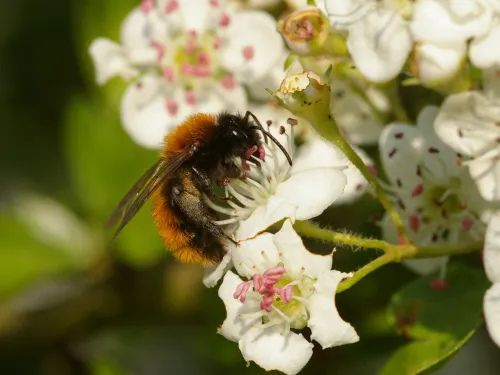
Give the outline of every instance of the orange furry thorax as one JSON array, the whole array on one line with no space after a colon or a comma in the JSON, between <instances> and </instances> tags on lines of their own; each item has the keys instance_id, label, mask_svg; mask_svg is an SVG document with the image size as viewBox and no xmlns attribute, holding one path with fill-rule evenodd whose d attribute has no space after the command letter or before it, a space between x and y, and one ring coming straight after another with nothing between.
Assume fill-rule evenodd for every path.
<instances>
[{"instance_id":1,"label":"orange furry thorax","mask_svg":"<svg viewBox=\"0 0 500 375\"><path fill-rule=\"evenodd\" d=\"M165 145L162 151L162 156L166 158L172 157L175 154L186 151L192 144L199 145L209 142L214 136L216 129L216 120L214 116L209 114L196 114L188 117L184 122L165 137L164 141Z\"/></svg>"}]
</instances>

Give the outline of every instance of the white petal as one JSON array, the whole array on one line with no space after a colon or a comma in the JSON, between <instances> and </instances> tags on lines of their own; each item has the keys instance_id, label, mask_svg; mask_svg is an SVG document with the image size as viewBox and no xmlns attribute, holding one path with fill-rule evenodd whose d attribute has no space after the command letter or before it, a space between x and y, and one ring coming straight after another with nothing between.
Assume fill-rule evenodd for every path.
<instances>
[{"instance_id":1,"label":"white petal","mask_svg":"<svg viewBox=\"0 0 500 375\"><path fill-rule=\"evenodd\" d=\"M447 81L456 75L465 57L467 47L466 42L460 42L458 43L441 45L429 43L425 43L417 46L415 55L419 81L427 85L439 84Z\"/></svg>"},{"instance_id":2,"label":"white petal","mask_svg":"<svg viewBox=\"0 0 500 375\"><path fill-rule=\"evenodd\" d=\"M172 129L180 123L189 112L187 107L178 99L183 96L181 92L171 94L171 100L174 100L178 106L176 114L172 115L168 113L165 104L167 97L164 96L161 90L161 79L154 75L147 75L141 80L139 84L130 84L124 94L121 103L121 117L124 128L135 142L144 147L155 149L161 147L165 135Z\"/></svg>"},{"instance_id":3,"label":"white petal","mask_svg":"<svg viewBox=\"0 0 500 375\"><path fill-rule=\"evenodd\" d=\"M300 372L312 356L313 349L313 345L305 339L302 335L291 332L287 335L283 335L282 328L278 326L275 326L264 330L257 328L250 329L239 342L239 347L245 360L254 362L267 371L276 370L284 373L288 375L294 375Z\"/></svg>"},{"instance_id":4,"label":"white petal","mask_svg":"<svg viewBox=\"0 0 500 375\"><path fill-rule=\"evenodd\" d=\"M500 214L498 213L493 216L488 224L483 252L483 258L485 270L487 275L491 282L496 283L500 283Z\"/></svg>"},{"instance_id":5,"label":"white petal","mask_svg":"<svg viewBox=\"0 0 500 375\"><path fill-rule=\"evenodd\" d=\"M222 111L236 112L247 110L247 95L242 85L236 84L230 89L226 89L219 84L215 86L212 86L208 89L196 93L197 97L197 103L193 112L208 113L216 114Z\"/></svg>"},{"instance_id":6,"label":"white petal","mask_svg":"<svg viewBox=\"0 0 500 375\"><path fill-rule=\"evenodd\" d=\"M175 12L171 15L175 16L179 15L182 20L182 26L184 30L195 30L200 33L212 28L217 28L219 16L221 11L225 7L221 6L212 6L209 0L183 0L179 1L179 10ZM223 1L219 2L223 4Z\"/></svg>"},{"instance_id":7,"label":"white petal","mask_svg":"<svg viewBox=\"0 0 500 375\"><path fill-rule=\"evenodd\" d=\"M472 157L480 155L485 148L494 143L496 138L500 135L500 130L495 124L500 118L500 107L480 93L469 91L448 96L442 105L441 110L435 121L435 130L440 139L461 154Z\"/></svg>"},{"instance_id":8,"label":"white petal","mask_svg":"<svg viewBox=\"0 0 500 375\"><path fill-rule=\"evenodd\" d=\"M376 143L384 126L377 118L364 99L348 90L343 90L339 94L340 98L332 100L331 109L335 116L338 125L344 133L347 139L354 144L361 145L366 145ZM332 89L332 92L335 96L335 92Z\"/></svg>"},{"instance_id":9,"label":"white petal","mask_svg":"<svg viewBox=\"0 0 500 375\"><path fill-rule=\"evenodd\" d=\"M319 137L314 137L300 148L297 153L291 173L296 173L310 169L321 167L336 167L344 173L347 179L346 185L342 194L334 203L336 205L348 203L352 202L361 196L365 191L368 185L361 173L347 158L339 149L332 144ZM366 165L374 165L362 149L354 148Z\"/></svg>"},{"instance_id":10,"label":"white petal","mask_svg":"<svg viewBox=\"0 0 500 375\"><path fill-rule=\"evenodd\" d=\"M483 69L492 67L500 64L500 25L496 25L488 34L481 38L475 38L470 45L469 55L472 63L476 66Z\"/></svg>"},{"instance_id":11,"label":"white petal","mask_svg":"<svg viewBox=\"0 0 500 375\"><path fill-rule=\"evenodd\" d=\"M423 140L419 130L412 126L394 123L386 127L381 134L379 146L382 164L388 178L393 186L397 186L401 185L402 188L411 192L413 188L421 183L421 179L417 174L417 169L421 156L423 144Z\"/></svg>"},{"instance_id":12,"label":"white petal","mask_svg":"<svg viewBox=\"0 0 500 375\"><path fill-rule=\"evenodd\" d=\"M315 291L309 298L307 304L307 308L310 314L308 325L311 330L311 338L320 343L323 349L346 344L354 343L359 341L359 337L353 327L342 319L337 310L335 303L335 296L338 285L342 279L353 275L344 273L334 270L325 273L319 277L314 285Z\"/></svg>"},{"instance_id":13,"label":"white petal","mask_svg":"<svg viewBox=\"0 0 500 375\"><path fill-rule=\"evenodd\" d=\"M207 288L211 288L215 286L228 270L232 268L233 264L232 265L231 248L224 256L221 262L215 267L206 268L204 271L203 283Z\"/></svg>"},{"instance_id":14,"label":"white petal","mask_svg":"<svg viewBox=\"0 0 500 375\"><path fill-rule=\"evenodd\" d=\"M268 269L276 266L279 262L279 252L273 240L273 235L269 233L263 233L252 239L241 241L238 246L234 247L232 254L233 264L239 275L250 279L257 273L262 273Z\"/></svg>"},{"instance_id":15,"label":"white petal","mask_svg":"<svg viewBox=\"0 0 500 375\"><path fill-rule=\"evenodd\" d=\"M375 5L375 1L371 0L324 0L324 4L326 12L330 20L332 27L337 30L346 30L350 25L363 19L364 16L368 13L374 11Z\"/></svg>"},{"instance_id":16,"label":"white petal","mask_svg":"<svg viewBox=\"0 0 500 375\"><path fill-rule=\"evenodd\" d=\"M271 71L279 61L283 54L284 48L283 41L280 35L276 30L276 22L271 16L263 12L253 11L240 12L235 15L227 29L228 38L223 45L220 52L221 63L223 67L232 73L239 82L251 82L259 79ZM245 58L244 49L251 49L251 58Z\"/></svg>"},{"instance_id":17,"label":"white petal","mask_svg":"<svg viewBox=\"0 0 500 375\"><path fill-rule=\"evenodd\" d=\"M495 201L500 199L500 164L496 158L493 157L485 160L476 160L469 162L469 170L472 177L475 181L482 197L489 201Z\"/></svg>"},{"instance_id":18,"label":"white petal","mask_svg":"<svg viewBox=\"0 0 500 375\"><path fill-rule=\"evenodd\" d=\"M485 319L487 328L490 335L493 341L500 347L500 283L495 283L488 289L485 295L483 305Z\"/></svg>"},{"instance_id":19,"label":"white petal","mask_svg":"<svg viewBox=\"0 0 500 375\"><path fill-rule=\"evenodd\" d=\"M370 81L377 82L385 82L395 77L401 70L412 47L412 38L407 24L398 13L384 9L369 12L360 22L354 23L349 29L349 35L347 39L347 46L356 66L360 73Z\"/></svg>"},{"instance_id":20,"label":"white petal","mask_svg":"<svg viewBox=\"0 0 500 375\"><path fill-rule=\"evenodd\" d=\"M96 38L89 47L89 52L94 64L97 83L101 85L105 83L110 79L116 76L120 76L127 80L132 78L138 74L138 71L132 67L123 52L121 46L105 38Z\"/></svg>"},{"instance_id":21,"label":"white petal","mask_svg":"<svg viewBox=\"0 0 500 375\"><path fill-rule=\"evenodd\" d=\"M275 91L278 89L285 74L284 65L284 58L279 58L272 68L264 75L257 79L253 79L246 83L250 94L253 99L262 101L270 99L270 95L266 89L269 89ZM286 58L285 53L282 57Z\"/></svg>"},{"instance_id":22,"label":"white petal","mask_svg":"<svg viewBox=\"0 0 500 375\"><path fill-rule=\"evenodd\" d=\"M312 253L306 249L300 237L294 230L290 221L286 219L280 231L274 235L274 240L287 273L294 279L300 278L301 274L305 275L312 278L316 278L320 275L330 270L332 266L332 253L325 255L316 254Z\"/></svg>"},{"instance_id":23,"label":"white petal","mask_svg":"<svg viewBox=\"0 0 500 375\"><path fill-rule=\"evenodd\" d=\"M241 221L235 235L237 241L244 240L255 237L259 233L263 231L269 227L285 218L290 218L295 220L297 206L292 202L283 197L273 196L268 198L265 205L257 207L251 215L245 220Z\"/></svg>"},{"instance_id":24,"label":"white petal","mask_svg":"<svg viewBox=\"0 0 500 375\"><path fill-rule=\"evenodd\" d=\"M148 18L147 14L142 11L138 8L136 8L130 12L121 24L120 32L121 40L124 46L131 48L136 48L148 46L151 42L151 36L149 32Z\"/></svg>"},{"instance_id":25,"label":"white petal","mask_svg":"<svg viewBox=\"0 0 500 375\"><path fill-rule=\"evenodd\" d=\"M259 311L259 306L257 302L249 298L243 303L233 297L238 285L244 281L231 271L228 271L224 277L223 281L217 293L224 303L226 310L226 318L223 323L218 329L218 333L222 335L229 340L236 342L238 342L245 333L251 327L252 323L260 323L250 320L241 318L239 314Z\"/></svg>"},{"instance_id":26,"label":"white petal","mask_svg":"<svg viewBox=\"0 0 500 375\"><path fill-rule=\"evenodd\" d=\"M347 178L343 172L334 168L317 168L293 174L287 181L280 184L276 191L276 196L282 198L286 199L297 207L296 215L295 216L297 220L305 220L310 219L319 215L342 195L347 182Z\"/></svg>"},{"instance_id":27,"label":"white petal","mask_svg":"<svg viewBox=\"0 0 500 375\"><path fill-rule=\"evenodd\" d=\"M490 26L492 15L491 10L484 8L478 1L470 2L477 6L476 12L476 16L470 15L463 17L454 17L448 3L437 0L419 0L414 6L411 24L411 29L415 39L419 41L431 43L451 43L464 42L470 38L475 36L480 35L488 30Z\"/></svg>"},{"instance_id":28,"label":"white petal","mask_svg":"<svg viewBox=\"0 0 500 375\"><path fill-rule=\"evenodd\" d=\"M422 157L422 162L428 172L444 181L451 176L458 176L463 170L456 162L456 153L444 143L441 140L437 135L435 131L435 121L440 111L439 107L430 105L423 108L420 112L417 118L417 128L420 130L425 142ZM439 150L438 154L429 152L430 148Z\"/></svg>"}]
</instances>

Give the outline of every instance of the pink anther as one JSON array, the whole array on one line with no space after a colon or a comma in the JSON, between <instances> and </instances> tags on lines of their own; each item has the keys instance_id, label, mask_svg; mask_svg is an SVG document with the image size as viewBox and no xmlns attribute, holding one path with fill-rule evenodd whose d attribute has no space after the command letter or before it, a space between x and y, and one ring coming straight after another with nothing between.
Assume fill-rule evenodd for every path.
<instances>
[{"instance_id":1,"label":"pink anther","mask_svg":"<svg viewBox=\"0 0 500 375\"><path fill-rule=\"evenodd\" d=\"M246 171L250 171L251 170L247 162L247 161L242 159L242 169Z\"/></svg>"},{"instance_id":2,"label":"pink anther","mask_svg":"<svg viewBox=\"0 0 500 375\"><path fill-rule=\"evenodd\" d=\"M253 285L256 292L261 293L261 291L264 285L264 280L263 276L259 274L255 274L253 277Z\"/></svg>"},{"instance_id":3,"label":"pink anther","mask_svg":"<svg viewBox=\"0 0 500 375\"><path fill-rule=\"evenodd\" d=\"M414 232L418 232L420 224L420 220L418 216L414 215L410 215L412 216L409 216L409 226Z\"/></svg>"},{"instance_id":4,"label":"pink anther","mask_svg":"<svg viewBox=\"0 0 500 375\"><path fill-rule=\"evenodd\" d=\"M473 219L469 217L464 217L466 218L463 218L461 223L462 225L462 229L466 232L470 231L472 227L473 223Z\"/></svg>"},{"instance_id":5,"label":"pink anther","mask_svg":"<svg viewBox=\"0 0 500 375\"><path fill-rule=\"evenodd\" d=\"M194 66L194 69L193 74L195 77L202 78L208 77L212 75L212 71L209 65L201 65L197 66Z\"/></svg>"},{"instance_id":6,"label":"pink anther","mask_svg":"<svg viewBox=\"0 0 500 375\"><path fill-rule=\"evenodd\" d=\"M217 7L219 4L218 0L210 0L210 5L213 7Z\"/></svg>"},{"instance_id":7,"label":"pink anther","mask_svg":"<svg viewBox=\"0 0 500 375\"><path fill-rule=\"evenodd\" d=\"M165 67L163 70L163 76L165 80L169 83L172 83L174 80L174 70L170 67Z\"/></svg>"},{"instance_id":8,"label":"pink anther","mask_svg":"<svg viewBox=\"0 0 500 375\"><path fill-rule=\"evenodd\" d=\"M140 10L144 13L148 13L153 10L155 5L155 1L153 0L142 0L140 7Z\"/></svg>"},{"instance_id":9,"label":"pink anther","mask_svg":"<svg viewBox=\"0 0 500 375\"><path fill-rule=\"evenodd\" d=\"M216 49L217 49L221 46L222 42L222 38L218 37L220 38L216 38L213 43L213 48Z\"/></svg>"},{"instance_id":10,"label":"pink anther","mask_svg":"<svg viewBox=\"0 0 500 375\"><path fill-rule=\"evenodd\" d=\"M156 49L157 53L157 60L160 61L162 60L165 54L165 49L163 45L157 41L154 41L154 40L150 43L153 48Z\"/></svg>"},{"instance_id":11,"label":"pink anther","mask_svg":"<svg viewBox=\"0 0 500 375\"><path fill-rule=\"evenodd\" d=\"M269 296L264 296L260 304L261 311L262 310L266 310L264 311L271 312L272 310L273 296L271 295L267 295Z\"/></svg>"},{"instance_id":12,"label":"pink anther","mask_svg":"<svg viewBox=\"0 0 500 375\"><path fill-rule=\"evenodd\" d=\"M239 299L241 301L240 302L244 303L246 299L246 295L251 286L249 282L242 282L237 286L236 290L233 295L234 300L235 299Z\"/></svg>"},{"instance_id":13,"label":"pink anther","mask_svg":"<svg viewBox=\"0 0 500 375\"><path fill-rule=\"evenodd\" d=\"M294 126L298 124L298 120L293 118L288 118L287 121L288 124L292 126Z\"/></svg>"},{"instance_id":14,"label":"pink anther","mask_svg":"<svg viewBox=\"0 0 500 375\"><path fill-rule=\"evenodd\" d=\"M254 153L258 150L258 147L255 145L249 149L246 153L246 159L250 159Z\"/></svg>"},{"instance_id":15,"label":"pink anther","mask_svg":"<svg viewBox=\"0 0 500 375\"><path fill-rule=\"evenodd\" d=\"M171 116L175 116L176 115L178 110L178 106L176 102L172 99L166 99L165 101L165 105L168 112Z\"/></svg>"},{"instance_id":16,"label":"pink anther","mask_svg":"<svg viewBox=\"0 0 500 375\"><path fill-rule=\"evenodd\" d=\"M283 276L286 271L284 267L280 266L276 266L265 271L263 275L267 277L273 277L277 276L280 278Z\"/></svg>"},{"instance_id":17,"label":"pink anther","mask_svg":"<svg viewBox=\"0 0 500 375\"><path fill-rule=\"evenodd\" d=\"M187 91L186 94L186 103L190 105L195 105L196 103L196 97L195 93L191 91Z\"/></svg>"},{"instance_id":18,"label":"pink anther","mask_svg":"<svg viewBox=\"0 0 500 375\"><path fill-rule=\"evenodd\" d=\"M279 130L279 134L281 135L285 133L286 131L286 130L284 126L280 126Z\"/></svg>"},{"instance_id":19,"label":"pink anther","mask_svg":"<svg viewBox=\"0 0 500 375\"><path fill-rule=\"evenodd\" d=\"M164 11L167 14L169 14L177 10L179 5L178 1L176 0L171 0L167 2L165 6Z\"/></svg>"},{"instance_id":20,"label":"pink anther","mask_svg":"<svg viewBox=\"0 0 500 375\"><path fill-rule=\"evenodd\" d=\"M259 157L258 155L259 159L264 160L266 155L266 153L265 149L262 145L258 147Z\"/></svg>"},{"instance_id":21,"label":"pink anther","mask_svg":"<svg viewBox=\"0 0 500 375\"><path fill-rule=\"evenodd\" d=\"M236 86L236 82L234 78L229 74L226 74L221 80L221 84L225 89L229 90L233 90Z\"/></svg>"},{"instance_id":22,"label":"pink anther","mask_svg":"<svg viewBox=\"0 0 500 375\"><path fill-rule=\"evenodd\" d=\"M412 197L416 197L422 194L424 190L424 188L423 184L418 184L414 189L411 194Z\"/></svg>"},{"instance_id":23,"label":"pink anther","mask_svg":"<svg viewBox=\"0 0 500 375\"><path fill-rule=\"evenodd\" d=\"M228 14L226 13L222 13L219 20L219 25L223 27L225 27L229 25L231 20Z\"/></svg>"},{"instance_id":24,"label":"pink anther","mask_svg":"<svg viewBox=\"0 0 500 375\"><path fill-rule=\"evenodd\" d=\"M252 60L254 56L255 51L253 46L245 46L242 50L242 54L245 60L248 61Z\"/></svg>"},{"instance_id":25,"label":"pink anther","mask_svg":"<svg viewBox=\"0 0 500 375\"><path fill-rule=\"evenodd\" d=\"M282 287L278 293L282 299L285 303L289 303L290 302L292 298L293 287L294 286L290 285L283 288Z\"/></svg>"},{"instance_id":26,"label":"pink anther","mask_svg":"<svg viewBox=\"0 0 500 375\"><path fill-rule=\"evenodd\" d=\"M186 52L189 54L193 53L197 48L198 47L197 44L194 40L189 40L186 47Z\"/></svg>"},{"instance_id":27,"label":"pink anther","mask_svg":"<svg viewBox=\"0 0 500 375\"><path fill-rule=\"evenodd\" d=\"M203 65L208 65L210 62L210 57L208 53L206 52L200 52L197 57L199 63Z\"/></svg>"}]
</instances>

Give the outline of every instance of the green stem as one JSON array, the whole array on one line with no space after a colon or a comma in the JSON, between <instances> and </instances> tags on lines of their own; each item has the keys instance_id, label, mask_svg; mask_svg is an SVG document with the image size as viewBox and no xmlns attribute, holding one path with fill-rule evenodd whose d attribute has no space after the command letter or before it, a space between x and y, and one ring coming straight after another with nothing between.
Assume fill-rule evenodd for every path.
<instances>
[{"instance_id":1,"label":"green stem","mask_svg":"<svg viewBox=\"0 0 500 375\"><path fill-rule=\"evenodd\" d=\"M390 106L397 121L408 124L412 123L407 114L400 100L399 93L398 85L395 80L390 86L387 91L387 96L390 103Z\"/></svg>"},{"instance_id":2,"label":"green stem","mask_svg":"<svg viewBox=\"0 0 500 375\"><path fill-rule=\"evenodd\" d=\"M390 253L387 253L377 258L373 261L367 264L355 272L352 277L346 279L340 283L337 289L337 293L340 293L348 289L354 285L366 276L377 269L385 265L394 261L394 255Z\"/></svg>"},{"instance_id":3,"label":"green stem","mask_svg":"<svg viewBox=\"0 0 500 375\"><path fill-rule=\"evenodd\" d=\"M354 273L352 277L341 282L337 291L339 293L348 289L375 270L389 263L395 262L399 262L403 259L431 258L445 256L465 254L478 251L483 247L483 243L479 242L468 244L435 245L418 247L412 244L396 245L382 240L362 238L352 235L345 234L321 228L314 224L306 221L295 221L294 226L296 231L307 237L329 241L334 243L361 247L382 250L385 254L377 258L364 266Z\"/></svg>"},{"instance_id":4,"label":"green stem","mask_svg":"<svg viewBox=\"0 0 500 375\"><path fill-rule=\"evenodd\" d=\"M294 224L294 229L305 236L308 237L324 240L340 244L359 247L377 249L387 252L392 245L384 241L372 239L361 238L353 235L341 233L321 228L307 221L296 221Z\"/></svg>"},{"instance_id":5,"label":"green stem","mask_svg":"<svg viewBox=\"0 0 500 375\"><path fill-rule=\"evenodd\" d=\"M405 227L401 218L390 202L387 195L378 182L376 178L370 171L352 147L340 133L337 125L333 116L329 115L328 118L318 118L314 126L322 136L337 146L346 156L360 171L371 187L396 226L401 243L408 243Z\"/></svg>"}]
</instances>

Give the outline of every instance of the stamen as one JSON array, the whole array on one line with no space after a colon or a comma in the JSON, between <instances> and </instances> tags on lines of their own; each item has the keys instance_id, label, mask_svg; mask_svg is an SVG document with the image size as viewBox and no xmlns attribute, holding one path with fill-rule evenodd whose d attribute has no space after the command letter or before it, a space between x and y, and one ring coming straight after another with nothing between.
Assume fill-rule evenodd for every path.
<instances>
[{"instance_id":1,"label":"stamen","mask_svg":"<svg viewBox=\"0 0 500 375\"><path fill-rule=\"evenodd\" d=\"M258 150L258 147L255 145L251 147L246 153L246 159L250 159L254 153Z\"/></svg>"},{"instance_id":2,"label":"stamen","mask_svg":"<svg viewBox=\"0 0 500 375\"><path fill-rule=\"evenodd\" d=\"M220 80L221 84L225 89L229 90L233 90L236 86L236 82L234 78L229 74L227 74Z\"/></svg>"},{"instance_id":3,"label":"stamen","mask_svg":"<svg viewBox=\"0 0 500 375\"><path fill-rule=\"evenodd\" d=\"M176 102L172 99L166 99L165 101L165 105L168 112L171 116L175 116L176 115L178 110L178 106Z\"/></svg>"},{"instance_id":4,"label":"stamen","mask_svg":"<svg viewBox=\"0 0 500 375\"><path fill-rule=\"evenodd\" d=\"M418 184L414 189L411 194L412 197L416 197L422 194L424 190L424 185L422 184Z\"/></svg>"},{"instance_id":5,"label":"stamen","mask_svg":"<svg viewBox=\"0 0 500 375\"><path fill-rule=\"evenodd\" d=\"M155 1L153 0L142 0L140 7L140 10L144 13L148 13L154 9L155 3L154 5Z\"/></svg>"},{"instance_id":6,"label":"stamen","mask_svg":"<svg viewBox=\"0 0 500 375\"><path fill-rule=\"evenodd\" d=\"M286 271L284 267L280 266L277 266L267 270L264 272L264 276L273 277L277 276L280 278L282 277L285 272Z\"/></svg>"},{"instance_id":7,"label":"stamen","mask_svg":"<svg viewBox=\"0 0 500 375\"><path fill-rule=\"evenodd\" d=\"M228 14L224 13L222 13L219 20L219 25L223 27L224 27L228 26L230 22L230 18Z\"/></svg>"},{"instance_id":8,"label":"stamen","mask_svg":"<svg viewBox=\"0 0 500 375\"><path fill-rule=\"evenodd\" d=\"M265 149L262 145L258 147L259 159L264 160L266 155Z\"/></svg>"},{"instance_id":9,"label":"stamen","mask_svg":"<svg viewBox=\"0 0 500 375\"><path fill-rule=\"evenodd\" d=\"M255 51L253 46L246 46L242 49L242 53L245 60L248 61L252 60L254 56Z\"/></svg>"},{"instance_id":10,"label":"stamen","mask_svg":"<svg viewBox=\"0 0 500 375\"><path fill-rule=\"evenodd\" d=\"M464 219L463 217L461 224L462 224L462 228L465 232L469 232L470 231L472 227L474 222L472 218L470 217L465 217Z\"/></svg>"},{"instance_id":11,"label":"stamen","mask_svg":"<svg viewBox=\"0 0 500 375\"><path fill-rule=\"evenodd\" d=\"M167 82L172 83L174 80L174 70L170 67L167 67L163 68L163 76Z\"/></svg>"},{"instance_id":12,"label":"stamen","mask_svg":"<svg viewBox=\"0 0 500 375\"><path fill-rule=\"evenodd\" d=\"M169 14L177 10L179 5L177 0L169 0L165 6L164 11L167 14ZM154 3L154 0L153 1Z\"/></svg>"},{"instance_id":13,"label":"stamen","mask_svg":"<svg viewBox=\"0 0 500 375\"><path fill-rule=\"evenodd\" d=\"M238 201L246 207L248 207L255 208L259 206L259 203L253 200L247 198L241 194L236 191L231 185L228 185L227 188L231 195L235 197Z\"/></svg>"},{"instance_id":14,"label":"stamen","mask_svg":"<svg viewBox=\"0 0 500 375\"><path fill-rule=\"evenodd\" d=\"M251 286L249 282L242 282L237 286L236 290L233 295L234 300L235 299L239 299L241 301L240 302L244 303L246 298L246 295Z\"/></svg>"}]
</instances>

